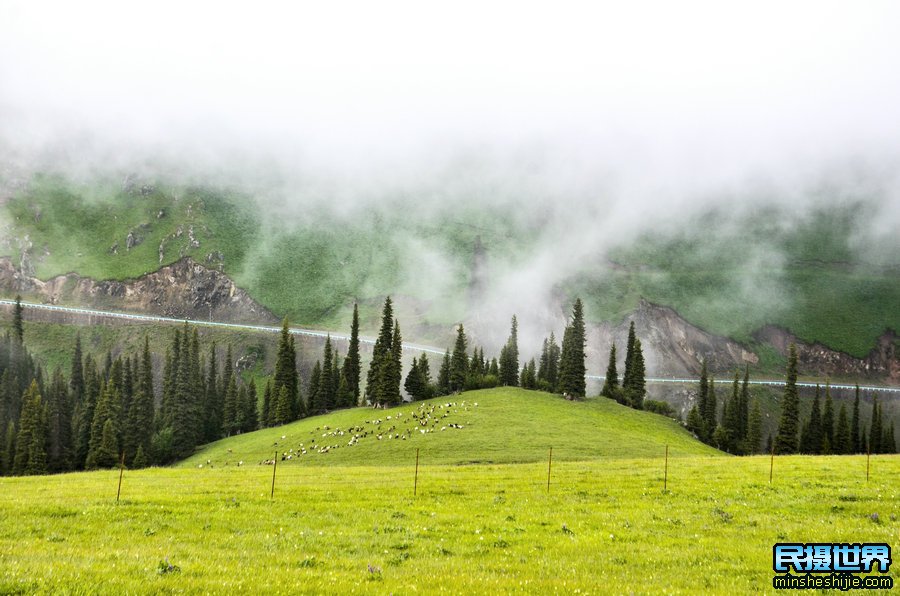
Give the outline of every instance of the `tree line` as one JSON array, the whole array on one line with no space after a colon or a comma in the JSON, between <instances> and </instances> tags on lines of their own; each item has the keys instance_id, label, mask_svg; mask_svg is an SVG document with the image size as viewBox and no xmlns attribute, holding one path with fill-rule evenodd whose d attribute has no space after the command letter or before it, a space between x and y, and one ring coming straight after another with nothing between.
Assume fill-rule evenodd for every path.
<instances>
[{"instance_id":1,"label":"tree line","mask_svg":"<svg viewBox=\"0 0 900 596\"><path fill-rule=\"evenodd\" d=\"M199 444L363 403L389 407L401 403L402 338L389 296L382 309L381 325L362 391L358 305L354 308L347 354L342 358L328 335L322 355L313 368L303 393L298 369L296 347L286 319L283 323L272 376L266 382L260 399L255 382L244 382L236 371L231 345L223 351L214 343L202 347L197 330L187 325L176 329L164 355L152 355L148 337L137 352L114 357L108 352L103 363L83 352L80 336L76 336L68 378L58 369L48 378L26 349L20 302L14 309L12 330L0 343L0 429L4 430L0 447L0 474L35 474L113 467L122 461L133 468L170 463L189 456ZM583 303L577 298L564 331L561 347L552 332L544 341L539 362L533 359L519 367L518 321L513 315L509 337L497 357L487 359L483 348L470 349L463 324L458 325L453 351L447 350L434 378L426 352L414 359L402 387L413 400L490 387L512 386L556 392L575 398L585 396L585 329ZM621 391L615 379L610 383L615 395L628 396L628 403L638 408L643 398L643 356L631 330L625 378ZM162 363L162 371L155 370L154 361Z\"/></svg>"},{"instance_id":2,"label":"tree line","mask_svg":"<svg viewBox=\"0 0 900 596\"><path fill-rule=\"evenodd\" d=\"M786 384L778 429L774 439L768 447L778 454L792 454L796 453L821 454L897 453L893 421L889 419L885 425L882 407L879 403L877 392L873 397L868 429L860 420L860 391L857 384L852 411L848 413L846 405L842 403L835 419L834 407L829 386L825 388L824 409L821 405L821 388L817 386L809 416L801 424L797 386L797 353L795 344L791 344L789 350Z\"/></svg>"}]
</instances>

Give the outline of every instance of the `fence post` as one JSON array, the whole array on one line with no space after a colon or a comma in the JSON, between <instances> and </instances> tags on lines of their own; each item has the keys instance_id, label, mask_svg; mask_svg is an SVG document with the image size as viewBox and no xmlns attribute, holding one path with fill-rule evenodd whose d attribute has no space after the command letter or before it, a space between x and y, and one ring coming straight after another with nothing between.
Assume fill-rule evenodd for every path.
<instances>
[{"instance_id":1,"label":"fence post","mask_svg":"<svg viewBox=\"0 0 900 596\"><path fill-rule=\"evenodd\" d=\"M664 492L666 492L667 488L667 478L668 460L668 456L669 446L667 445L666 444L665 457L664 481Z\"/></svg>"},{"instance_id":2,"label":"fence post","mask_svg":"<svg viewBox=\"0 0 900 596\"><path fill-rule=\"evenodd\" d=\"M416 462L415 466L414 487L414 496L418 495L417 494L417 482L419 462L419 448L417 448L416 451Z\"/></svg>"},{"instance_id":3,"label":"fence post","mask_svg":"<svg viewBox=\"0 0 900 596\"><path fill-rule=\"evenodd\" d=\"M274 499L274 495L275 481L277 466L278 456L278 452L276 451L274 456L273 463L273 471L271 491L270 498L272 500Z\"/></svg>"},{"instance_id":4,"label":"fence post","mask_svg":"<svg viewBox=\"0 0 900 596\"><path fill-rule=\"evenodd\" d=\"M770 469L770 476L769 481L770 485L772 483L773 475L774 460L775 450L774 441L771 452Z\"/></svg>"},{"instance_id":5,"label":"fence post","mask_svg":"<svg viewBox=\"0 0 900 596\"><path fill-rule=\"evenodd\" d=\"M552 460L552 445L549 449L548 469L547 482L547 492L549 495L550 489L551 476Z\"/></svg>"},{"instance_id":6,"label":"fence post","mask_svg":"<svg viewBox=\"0 0 900 596\"><path fill-rule=\"evenodd\" d=\"M123 450L121 455L120 464L120 475L118 484L117 497L116 502L119 502L121 490L122 480L124 469L125 454Z\"/></svg>"}]
</instances>

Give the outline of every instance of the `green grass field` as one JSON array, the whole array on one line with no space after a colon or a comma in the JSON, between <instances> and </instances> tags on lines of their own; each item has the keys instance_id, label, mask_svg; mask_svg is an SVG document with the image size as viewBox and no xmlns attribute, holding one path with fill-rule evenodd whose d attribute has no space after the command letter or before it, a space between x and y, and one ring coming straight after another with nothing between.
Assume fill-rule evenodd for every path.
<instances>
[{"instance_id":1,"label":"green grass field","mask_svg":"<svg viewBox=\"0 0 900 596\"><path fill-rule=\"evenodd\" d=\"M283 464L294 467L345 465L408 465L414 463L416 448L420 450L421 463L431 464L504 463L526 463L547 461L551 446L558 460L588 460L600 457L649 457L663 453L666 443L679 455L713 456L721 453L697 441L674 420L658 415L631 409L603 397L572 403L555 395L512 387L470 392L408 404L387 410L359 408L308 418L291 424L225 439L201 448L198 453L180 464L184 467L236 465L239 461L254 465L273 458L276 450L287 458Z\"/></svg>"},{"instance_id":2,"label":"green grass field","mask_svg":"<svg viewBox=\"0 0 900 596\"><path fill-rule=\"evenodd\" d=\"M554 464L547 493L547 463L488 465L421 465L417 495L413 495L414 466L279 466L274 500L270 500L272 466L126 470L119 504L115 502L118 472L107 471L38 478L0 478L0 593L92 593L484 593L608 593L735 594L771 592L772 545L777 542L887 542L897 549L900 508L900 457L873 457L871 481L865 482L865 457L778 457L773 482L768 484L769 458L670 457L667 491L663 491L664 460L661 455L637 459L607 458ZM178 570L159 572L164 561Z\"/></svg>"},{"instance_id":3,"label":"green grass field","mask_svg":"<svg viewBox=\"0 0 900 596\"><path fill-rule=\"evenodd\" d=\"M900 456L872 457L870 481L866 480L866 457L777 457L771 485L769 457L729 458L697 442L671 420L600 399L572 402L537 392L503 389L468 393L387 410L359 408L211 443L178 467L125 471L120 502L116 501L118 470L0 480L0 594L120 593L594 593L760 593L771 589L772 544L779 542L900 542ZM365 437L355 446L278 461L277 468L257 461L313 435L379 418L384 425L426 410L442 426L459 416L463 429L411 434L408 440Z\"/></svg>"}]
</instances>

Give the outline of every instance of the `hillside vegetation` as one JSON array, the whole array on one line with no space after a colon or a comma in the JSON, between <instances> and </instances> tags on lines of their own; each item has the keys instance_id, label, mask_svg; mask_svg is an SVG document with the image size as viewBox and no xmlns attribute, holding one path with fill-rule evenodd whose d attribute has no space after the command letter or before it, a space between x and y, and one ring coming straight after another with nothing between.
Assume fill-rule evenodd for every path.
<instances>
[{"instance_id":1,"label":"hillside vegetation","mask_svg":"<svg viewBox=\"0 0 900 596\"><path fill-rule=\"evenodd\" d=\"M510 218L493 207L436 209L414 219L408 215L416 206L414 199L390 198L380 212L340 215L316 207L295 218L267 217L248 196L206 187L152 187L141 193L110 180L78 185L56 176L36 176L27 187L0 207L0 221L8 221L0 251L18 259L30 241L29 260L37 276L44 278L71 271L100 279L136 277L187 255L212 267L222 267L243 289L279 316L287 315L298 325L338 328L346 327L353 301L360 300L363 328L372 328L381 297L389 293L410 299L417 326L424 334L429 325L446 326L465 317L476 238L491 266L502 268L520 263L548 240L528 218ZM585 297L589 321L619 321L635 308L640 297L675 308L684 318L706 330L753 345L752 333L767 323L786 327L803 340L820 342L859 357L865 355L885 328L900 329L900 249L894 240L868 245L863 242L867 223L877 216L863 200L841 206L826 206L800 217L774 207L736 214L711 210L669 230L623 237L612 252L584 261L582 270L563 282L563 292ZM125 244L130 231L142 241L129 250ZM439 271L441 284L426 281ZM439 262L429 261L431 252L441 257Z\"/></svg>"}]
</instances>

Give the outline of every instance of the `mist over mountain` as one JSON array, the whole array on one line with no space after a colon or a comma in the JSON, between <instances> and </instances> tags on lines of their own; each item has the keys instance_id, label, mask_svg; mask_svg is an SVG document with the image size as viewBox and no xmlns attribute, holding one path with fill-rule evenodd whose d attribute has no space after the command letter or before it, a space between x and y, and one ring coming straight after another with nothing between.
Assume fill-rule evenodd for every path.
<instances>
[{"instance_id":1,"label":"mist over mountain","mask_svg":"<svg viewBox=\"0 0 900 596\"><path fill-rule=\"evenodd\" d=\"M592 321L621 322L642 298L670 305L706 330L752 344L751 332L771 322L861 356L882 331L897 326L895 313L883 311L896 291L900 250L900 77L892 63L900 45L890 26L900 14L890 1L851 7L838 2L765 3L727 8L712 2L585 7L575 3L486 7L466 2L436 15L409 1L375 7L351 3L295 7L272 2L253 12L231 5L161 3L139 10L101 1L63 7L13 1L0 8L0 136L0 231L5 254L18 256L28 233L39 278L74 271L100 277L144 274L154 260L120 255L113 270L74 259L54 262L61 250L46 222L26 222L28 210L61 187L81 204L111 204L131 179L158 190L170 201L197 204L200 188L241 206L241 250L228 255L224 269L264 305L303 324L341 324L352 301L396 293L424 337L437 337L458 320L473 324L477 340L493 347L503 342L513 312L521 318L523 342L536 347L547 332L561 329L573 295L584 294ZM820 322L861 303L865 330L850 341ZM75 253L104 254L140 224L163 225L137 214L93 247L65 246ZM206 257L209 235L198 222L199 257ZM173 259L160 243L159 265ZM321 296L309 298L309 285L318 285ZM844 330L858 313L845 313Z\"/></svg>"}]
</instances>

